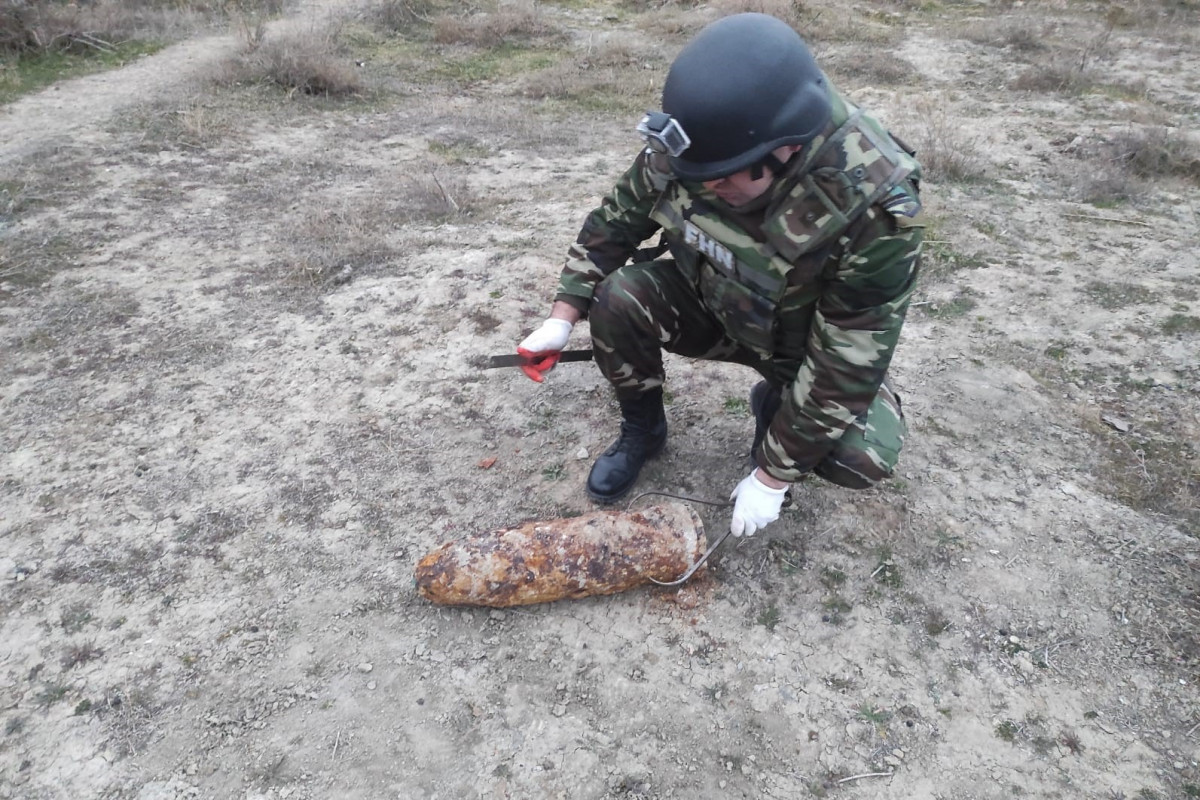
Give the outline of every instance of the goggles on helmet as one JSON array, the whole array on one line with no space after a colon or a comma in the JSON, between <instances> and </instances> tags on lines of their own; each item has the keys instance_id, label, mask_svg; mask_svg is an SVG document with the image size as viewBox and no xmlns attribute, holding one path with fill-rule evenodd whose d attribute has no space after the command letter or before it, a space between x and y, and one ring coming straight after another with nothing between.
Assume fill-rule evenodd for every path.
<instances>
[{"instance_id":1,"label":"goggles on helmet","mask_svg":"<svg viewBox=\"0 0 1200 800\"><path fill-rule=\"evenodd\" d=\"M645 141L648 148L655 152L667 154L672 157L678 157L691 146L691 141L679 122L670 115L662 112L648 112L635 128Z\"/></svg>"}]
</instances>

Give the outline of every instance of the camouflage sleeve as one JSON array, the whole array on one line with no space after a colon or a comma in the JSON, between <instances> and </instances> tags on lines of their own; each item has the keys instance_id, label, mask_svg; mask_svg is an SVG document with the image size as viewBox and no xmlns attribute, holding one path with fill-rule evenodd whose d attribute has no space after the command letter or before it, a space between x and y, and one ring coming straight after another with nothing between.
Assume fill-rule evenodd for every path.
<instances>
[{"instance_id":1,"label":"camouflage sleeve","mask_svg":"<svg viewBox=\"0 0 1200 800\"><path fill-rule=\"evenodd\" d=\"M919 272L923 222L892 215L876 205L867 212L865 223L848 247L817 303L808 340L807 353L794 382L784 389L782 406L770 424L768 435L756 456L759 466L778 480L793 481L811 470L824 458L855 419L865 413L878 391L889 366Z\"/></svg>"},{"instance_id":2,"label":"camouflage sleeve","mask_svg":"<svg viewBox=\"0 0 1200 800\"><path fill-rule=\"evenodd\" d=\"M595 288L605 276L626 263L641 243L651 236L660 226L649 217L659 196L672 178L665 157L643 151L599 206L588 215L574 245L570 247L565 265L561 273L555 300L567 302L585 313Z\"/></svg>"}]
</instances>

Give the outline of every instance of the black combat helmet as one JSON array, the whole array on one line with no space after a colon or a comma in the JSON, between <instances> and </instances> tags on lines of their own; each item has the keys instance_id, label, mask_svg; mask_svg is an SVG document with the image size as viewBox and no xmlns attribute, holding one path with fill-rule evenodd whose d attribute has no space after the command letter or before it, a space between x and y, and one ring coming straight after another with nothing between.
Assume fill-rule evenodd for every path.
<instances>
[{"instance_id":1,"label":"black combat helmet","mask_svg":"<svg viewBox=\"0 0 1200 800\"><path fill-rule=\"evenodd\" d=\"M694 181L715 180L763 162L779 146L808 143L824 129L832 114L829 84L803 40L789 25L774 17L757 13L744 13L722 18L705 27L680 53L669 70L663 92L663 109L686 134L691 143L681 152L673 152L669 161L678 178Z\"/></svg>"}]
</instances>

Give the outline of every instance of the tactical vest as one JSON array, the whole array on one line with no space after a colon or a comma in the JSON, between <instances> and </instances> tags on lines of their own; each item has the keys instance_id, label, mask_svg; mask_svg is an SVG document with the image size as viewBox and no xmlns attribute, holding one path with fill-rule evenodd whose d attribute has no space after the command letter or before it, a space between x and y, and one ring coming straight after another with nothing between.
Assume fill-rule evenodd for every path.
<instances>
[{"instance_id":1,"label":"tactical vest","mask_svg":"<svg viewBox=\"0 0 1200 800\"><path fill-rule=\"evenodd\" d=\"M694 282L703 301L722 324L728 336L766 359L802 360L820 285L839 259L829 263L842 234L876 202L898 219L915 217L920 208L916 186L919 170L917 162L872 118L847 103L844 120L816 149L792 187L766 209L760 235L752 235L678 181L669 182L650 216L663 227L665 239L679 267Z\"/></svg>"}]
</instances>

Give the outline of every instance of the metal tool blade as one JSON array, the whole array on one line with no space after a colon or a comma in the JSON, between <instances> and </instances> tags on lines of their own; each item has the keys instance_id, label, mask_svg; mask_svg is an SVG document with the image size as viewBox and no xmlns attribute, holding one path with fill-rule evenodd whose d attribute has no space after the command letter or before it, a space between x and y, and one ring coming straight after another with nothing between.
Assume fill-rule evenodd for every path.
<instances>
[{"instance_id":1,"label":"metal tool blade","mask_svg":"<svg viewBox=\"0 0 1200 800\"><path fill-rule=\"evenodd\" d=\"M487 360L486 368L514 367L528 363L528 359L515 353L490 356ZM593 349L583 349L581 350L563 351L560 356L559 363L590 361L593 357Z\"/></svg>"}]
</instances>

